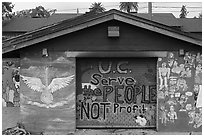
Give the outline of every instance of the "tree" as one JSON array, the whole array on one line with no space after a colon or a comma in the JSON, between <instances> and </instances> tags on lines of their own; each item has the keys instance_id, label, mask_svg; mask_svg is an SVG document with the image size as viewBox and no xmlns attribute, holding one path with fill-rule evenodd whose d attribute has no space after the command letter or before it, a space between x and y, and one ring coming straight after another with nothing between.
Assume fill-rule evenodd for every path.
<instances>
[{"instance_id":1,"label":"tree","mask_svg":"<svg viewBox=\"0 0 204 137\"><path fill-rule=\"evenodd\" d=\"M56 9L48 10L46 10L43 6L39 6L33 9L22 10L17 12L16 13L16 17L21 17L23 16L35 18L46 18L50 16L56 12Z\"/></svg>"},{"instance_id":2,"label":"tree","mask_svg":"<svg viewBox=\"0 0 204 137\"><path fill-rule=\"evenodd\" d=\"M180 12L181 12L179 16L181 18L186 18L186 17L188 13L188 12L185 5L183 5Z\"/></svg>"},{"instance_id":3,"label":"tree","mask_svg":"<svg viewBox=\"0 0 204 137\"><path fill-rule=\"evenodd\" d=\"M90 9L89 7L90 12L97 13L101 13L105 11L106 10L101 3L102 2L97 2L99 3L94 2L93 4L92 2Z\"/></svg>"},{"instance_id":4,"label":"tree","mask_svg":"<svg viewBox=\"0 0 204 137\"><path fill-rule=\"evenodd\" d=\"M198 18L202 18L202 13L199 13L199 14Z\"/></svg>"},{"instance_id":5,"label":"tree","mask_svg":"<svg viewBox=\"0 0 204 137\"><path fill-rule=\"evenodd\" d=\"M10 19L12 16L12 10L14 6L11 2L2 2L2 20Z\"/></svg>"},{"instance_id":6,"label":"tree","mask_svg":"<svg viewBox=\"0 0 204 137\"><path fill-rule=\"evenodd\" d=\"M136 14L138 11L138 3L136 2L120 2L120 3L119 7L121 11L127 11L125 12L129 13L133 10L135 10Z\"/></svg>"}]
</instances>

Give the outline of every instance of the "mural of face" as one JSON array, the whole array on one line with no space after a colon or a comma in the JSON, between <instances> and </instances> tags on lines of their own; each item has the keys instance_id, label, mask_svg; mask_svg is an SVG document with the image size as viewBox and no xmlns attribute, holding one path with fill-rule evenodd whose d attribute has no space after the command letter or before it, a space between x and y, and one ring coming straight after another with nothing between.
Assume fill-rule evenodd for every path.
<instances>
[{"instance_id":1,"label":"mural of face","mask_svg":"<svg viewBox=\"0 0 204 137\"><path fill-rule=\"evenodd\" d=\"M178 79L177 84L177 89L180 91L186 91L188 87L187 86L186 80L184 79Z\"/></svg>"},{"instance_id":2,"label":"mural of face","mask_svg":"<svg viewBox=\"0 0 204 137\"><path fill-rule=\"evenodd\" d=\"M188 98L187 97L186 95L182 94L180 97L179 101L180 105L180 107L181 107L179 111L186 111L185 107L185 103L186 103Z\"/></svg>"},{"instance_id":3,"label":"mural of face","mask_svg":"<svg viewBox=\"0 0 204 137\"><path fill-rule=\"evenodd\" d=\"M169 58L171 59L174 58L174 55L171 51L169 54Z\"/></svg>"},{"instance_id":4,"label":"mural of face","mask_svg":"<svg viewBox=\"0 0 204 137\"><path fill-rule=\"evenodd\" d=\"M192 105L191 104L187 104L186 106L186 110L188 110L188 111L192 110Z\"/></svg>"},{"instance_id":5,"label":"mural of face","mask_svg":"<svg viewBox=\"0 0 204 137\"><path fill-rule=\"evenodd\" d=\"M162 68L166 68L166 62L163 62L162 64Z\"/></svg>"}]
</instances>

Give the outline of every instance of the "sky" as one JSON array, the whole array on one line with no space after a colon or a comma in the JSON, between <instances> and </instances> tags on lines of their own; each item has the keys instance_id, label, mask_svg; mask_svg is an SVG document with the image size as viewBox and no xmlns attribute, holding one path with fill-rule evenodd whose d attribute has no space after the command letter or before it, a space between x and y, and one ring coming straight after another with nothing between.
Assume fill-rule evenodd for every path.
<instances>
[{"instance_id":1,"label":"sky","mask_svg":"<svg viewBox=\"0 0 204 137\"><path fill-rule=\"evenodd\" d=\"M59 0L59 2L55 0L48 0L50 1L45 0L41 1L27 0L28 1L17 0L13 1L11 0L11 2L15 5L13 10L14 12L19 11L25 9L36 8L34 7L42 5L41 6L45 7L45 9L57 9L57 13L75 13L77 12L77 8L79 9L79 13L84 13L89 11L90 4L96 1L97 3L97 0L93 1L87 0L85 2L76 0L68 1ZM186 0L184 2L177 0L176 2L174 1L167 0L164 2L157 0L158 1L153 1L152 6L153 4L153 13L173 13L175 17L179 17L180 12L182 5L186 5L187 11L189 12L187 16L189 18L193 18L194 16L198 16L202 11L202 5L201 1L199 2L190 1ZM114 8L119 10L119 2L121 2L117 0L107 1L102 0L102 4L106 9L106 11ZM136 0L139 2L139 8L138 12L141 13L146 13L148 12L147 5L147 1ZM121 0L124 1L126 0Z\"/></svg>"}]
</instances>

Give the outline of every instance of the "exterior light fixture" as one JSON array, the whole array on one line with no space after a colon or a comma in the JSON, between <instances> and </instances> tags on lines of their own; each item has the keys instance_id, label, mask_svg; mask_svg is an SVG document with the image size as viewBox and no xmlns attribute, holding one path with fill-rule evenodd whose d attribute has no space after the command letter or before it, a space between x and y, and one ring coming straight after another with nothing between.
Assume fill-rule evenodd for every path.
<instances>
[{"instance_id":1,"label":"exterior light fixture","mask_svg":"<svg viewBox=\"0 0 204 137\"><path fill-rule=\"evenodd\" d=\"M42 57L48 57L48 52L47 48L44 48L42 51Z\"/></svg>"}]
</instances>

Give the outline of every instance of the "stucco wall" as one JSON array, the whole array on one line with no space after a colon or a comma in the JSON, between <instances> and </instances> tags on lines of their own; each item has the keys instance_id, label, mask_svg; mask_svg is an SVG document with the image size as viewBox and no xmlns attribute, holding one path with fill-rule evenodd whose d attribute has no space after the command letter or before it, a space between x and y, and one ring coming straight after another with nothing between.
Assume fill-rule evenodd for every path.
<instances>
[{"instance_id":1,"label":"stucco wall","mask_svg":"<svg viewBox=\"0 0 204 137\"><path fill-rule=\"evenodd\" d=\"M21 94L21 107L17 110L11 109L3 111L3 129L14 126L17 122L21 122L25 125L26 129L35 133L43 132L49 134L66 134L70 132L75 132L76 124L76 112L75 101L76 87L80 84L78 80L75 84L76 76L75 68L76 66L75 58L68 58L66 54L57 52L56 54L52 54L52 58L21 58L21 72L20 70L21 78L20 88ZM202 85L202 58L200 53L194 52L186 52L185 56L179 56L177 52L168 52L167 57L158 58L157 65L157 122L156 126L157 126L159 132L182 132L197 131L201 132L202 124L202 107L201 103ZM43 85L48 87L53 79L61 77L68 77L74 75L73 78L67 86L53 93L51 102L44 101L42 97L42 92L39 92ZM33 87L37 81L41 83L36 85L38 87ZM33 86L28 83L32 83L32 79L34 80ZM3 77L3 81L7 79Z\"/></svg>"}]
</instances>

